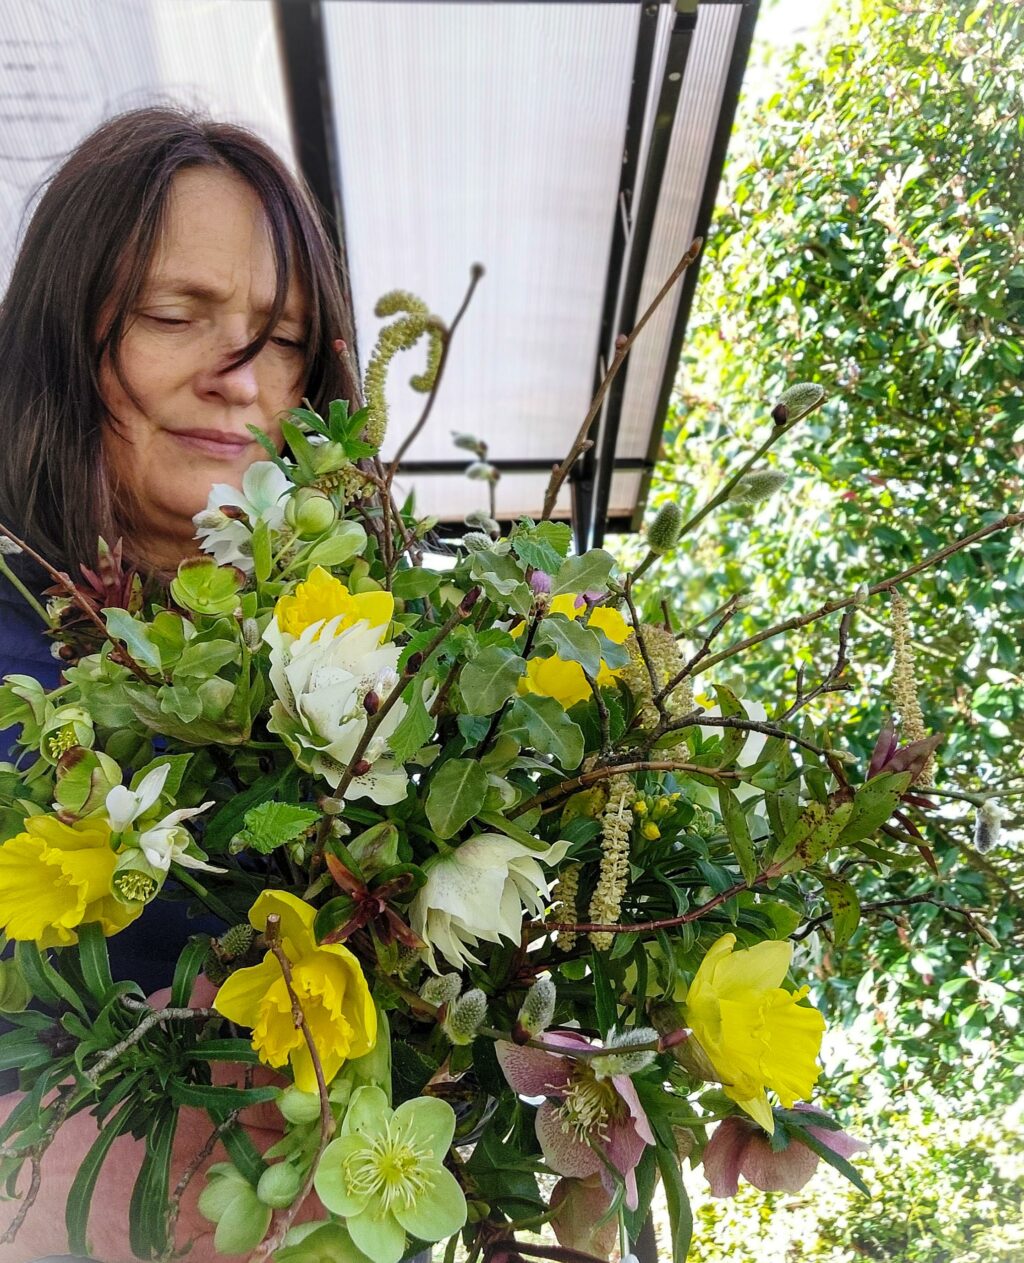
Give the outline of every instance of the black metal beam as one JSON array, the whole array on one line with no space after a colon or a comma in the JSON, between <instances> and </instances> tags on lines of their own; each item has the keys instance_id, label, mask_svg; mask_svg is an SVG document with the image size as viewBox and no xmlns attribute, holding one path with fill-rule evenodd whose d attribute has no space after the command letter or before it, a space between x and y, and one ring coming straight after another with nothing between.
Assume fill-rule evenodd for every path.
<instances>
[{"instance_id":1,"label":"black metal beam","mask_svg":"<svg viewBox=\"0 0 1024 1263\"><path fill-rule=\"evenodd\" d=\"M491 460L503 475L519 475L539 473L550 473L552 466L558 464L561 458L546 459L540 458L506 459L491 456ZM402 460L400 474L463 474L470 462L464 460ZM648 465L645 458L622 458L616 464L616 470L648 472Z\"/></svg>"},{"instance_id":2,"label":"black metal beam","mask_svg":"<svg viewBox=\"0 0 1024 1263\"><path fill-rule=\"evenodd\" d=\"M613 226L594 377L594 394L599 389L603 374L603 365L609 361L616 333L615 319L629 229L628 224L634 205L638 163L643 136L643 127L652 71L659 12L657 4L643 4L640 13L629 102L628 106L619 187L613 214ZM591 448L577 463L571 474L572 516L577 549L585 550L592 515L596 467L596 449Z\"/></svg>"},{"instance_id":3,"label":"black metal beam","mask_svg":"<svg viewBox=\"0 0 1024 1263\"><path fill-rule=\"evenodd\" d=\"M686 65L697 19L696 8L688 12L676 11L659 92L644 173L643 185L633 219L626 270L619 303L616 334L631 329L636 321L640 294ZM599 545L603 538L624 394L629 369L620 373L608 391L597 449L597 470L595 494L587 529L588 544Z\"/></svg>"},{"instance_id":4,"label":"black metal beam","mask_svg":"<svg viewBox=\"0 0 1024 1263\"><path fill-rule=\"evenodd\" d=\"M722 176L760 6L760 0L745 0L739 20L703 190L696 218L695 235L707 239ZM668 409L678 369L682 346L690 316L700 272L701 258L684 275L662 381L657 400L653 426L636 506L626 530L635 531L640 529L654 468L658 458Z\"/></svg>"},{"instance_id":5,"label":"black metal beam","mask_svg":"<svg viewBox=\"0 0 1024 1263\"><path fill-rule=\"evenodd\" d=\"M327 54L324 38L321 0L273 0L273 9L294 151L300 171L323 211L325 221L338 255L341 287L351 325L344 335L351 345L355 361L359 362L346 243L343 200Z\"/></svg>"}]
</instances>

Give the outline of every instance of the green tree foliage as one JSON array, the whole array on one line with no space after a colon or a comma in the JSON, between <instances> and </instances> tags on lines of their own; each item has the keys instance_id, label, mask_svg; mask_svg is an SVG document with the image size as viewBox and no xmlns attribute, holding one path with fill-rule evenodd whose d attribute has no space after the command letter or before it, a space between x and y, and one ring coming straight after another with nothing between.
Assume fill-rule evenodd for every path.
<instances>
[{"instance_id":1,"label":"green tree foliage","mask_svg":"<svg viewBox=\"0 0 1024 1263\"><path fill-rule=\"evenodd\" d=\"M730 503L687 538L648 596L647 613L655 617L666 587L681 595L695 622L710 612L704 575L715 573L750 600L716 641L715 648L895 572L1022 505L1024 445L1024 128L1024 7L989 0L837 0L823 34L787 54L776 96L744 102L717 214L710 234L677 393L650 504L679 500L685 519L772 429L772 402L794 381L820 381L830 401L773 448L766 463L789 474L788 487L760 507ZM840 977L832 977L827 943L819 958L828 1003L851 1016L867 1005L892 1011L877 1040L897 1049L885 1070L896 1083L941 1069L943 1080L977 1071L965 1043L1000 1064L992 1085L1015 1067L1002 1056L1019 1038L1019 963L1021 864L1012 845L980 857L973 849L973 808L947 798L943 811L914 816L937 857L938 875L915 868L883 883L868 872L850 874L863 904L923 898L989 912L976 923L931 902L865 911ZM906 584L926 726L947 735L939 754L939 786L968 793L1001 791L1019 829L1024 805L1024 535L1004 531ZM818 719L840 711L850 720L844 733L865 763L882 720L893 709L888 608L879 596L858 611L850 644L849 693L820 696L807 710ZM838 615L772 640L760 679L727 680L781 712L793 697L799 667L808 687L827 673L836 656ZM930 941L946 942L936 968L923 968ZM1000 937L998 947L984 941L987 925Z\"/></svg>"}]
</instances>

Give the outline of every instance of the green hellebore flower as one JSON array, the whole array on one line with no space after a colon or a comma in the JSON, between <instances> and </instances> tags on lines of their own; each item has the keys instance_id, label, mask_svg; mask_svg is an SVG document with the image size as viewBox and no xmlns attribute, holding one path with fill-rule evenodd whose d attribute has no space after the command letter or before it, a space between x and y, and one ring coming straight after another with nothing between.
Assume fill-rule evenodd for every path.
<instances>
[{"instance_id":1,"label":"green hellebore flower","mask_svg":"<svg viewBox=\"0 0 1024 1263\"><path fill-rule=\"evenodd\" d=\"M232 566L221 566L212 558L190 558L180 563L177 576L170 585L171 596L178 605L190 612L209 615L233 614L239 603L238 594L245 580L244 573Z\"/></svg>"},{"instance_id":2,"label":"green hellebore flower","mask_svg":"<svg viewBox=\"0 0 1024 1263\"><path fill-rule=\"evenodd\" d=\"M414 1098L390 1110L383 1090L367 1085L354 1091L339 1137L326 1148L315 1177L315 1188L327 1209L343 1218L354 1245L378 1263L398 1263L406 1250L407 1234L427 1243L448 1238L464 1226L467 1215L466 1199L457 1181L442 1165L454 1137L455 1116L450 1104L433 1097Z\"/></svg>"},{"instance_id":3,"label":"green hellebore flower","mask_svg":"<svg viewBox=\"0 0 1024 1263\"><path fill-rule=\"evenodd\" d=\"M254 1188L231 1163L216 1163L207 1171L207 1183L198 1200L198 1209L204 1217L217 1225L214 1240L214 1249L223 1255L247 1254L255 1248L264 1237L271 1222L272 1210L260 1201Z\"/></svg>"},{"instance_id":4,"label":"green hellebore flower","mask_svg":"<svg viewBox=\"0 0 1024 1263\"><path fill-rule=\"evenodd\" d=\"M341 1223L320 1221L298 1225L289 1230L283 1247L274 1252L274 1263L373 1263L363 1252L355 1246L346 1228Z\"/></svg>"}]
</instances>

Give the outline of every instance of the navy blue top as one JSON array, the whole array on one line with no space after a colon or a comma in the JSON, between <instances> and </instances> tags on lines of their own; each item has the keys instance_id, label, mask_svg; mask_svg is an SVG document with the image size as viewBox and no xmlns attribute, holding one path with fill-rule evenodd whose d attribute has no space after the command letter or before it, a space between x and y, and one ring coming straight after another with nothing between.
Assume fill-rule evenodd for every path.
<instances>
[{"instance_id":1,"label":"navy blue top","mask_svg":"<svg viewBox=\"0 0 1024 1263\"><path fill-rule=\"evenodd\" d=\"M177 958L189 935L197 932L218 933L225 927L213 917L189 918L187 904L158 899L146 908L145 913L124 930L107 940L114 981L130 979L137 982L147 994L170 984ZM59 683L61 665L50 653L50 641L42 631L39 616L5 578L0 574L0 678L9 674L30 674L50 689ZM17 729L0 731L0 760L8 760Z\"/></svg>"}]
</instances>

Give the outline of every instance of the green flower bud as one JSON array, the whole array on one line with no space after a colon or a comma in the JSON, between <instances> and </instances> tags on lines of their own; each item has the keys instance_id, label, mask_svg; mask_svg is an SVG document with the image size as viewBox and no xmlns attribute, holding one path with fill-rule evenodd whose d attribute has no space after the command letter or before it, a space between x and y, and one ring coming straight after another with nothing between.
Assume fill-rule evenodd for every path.
<instances>
[{"instance_id":1,"label":"green flower bud","mask_svg":"<svg viewBox=\"0 0 1024 1263\"><path fill-rule=\"evenodd\" d=\"M672 501L662 504L648 530L647 541L650 551L660 556L670 551L677 544L682 524L682 513L679 505Z\"/></svg>"},{"instance_id":2,"label":"green flower bud","mask_svg":"<svg viewBox=\"0 0 1024 1263\"><path fill-rule=\"evenodd\" d=\"M250 1253L264 1237L271 1222L272 1210L259 1199L255 1190L230 1162L213 1164L207 1174L207 1183L198 1200L198 1209L205 1218L217 1225L213 1246L217 1252L230 1255Z\"/></svg>"},{"instance_id":3,"label":"green flower bud","mask_svg":"<svg viewBox=\"0 0 1024 1263\"><path fill-rule=\"evenodd\" d=\"M19 962L14 957L0 961L0 1013L20 1013L26 1009L32 997L32 991L25 978Z\"/></svg>"},{"instance_id":4,"label":"green flower bud","mask_svg":"<svg viewBox=\"0 0 1024 1263\"><path fill-rule=\"evenodd\" d=\"M243 618L241 626L242 637L246 647L250 653L255 654L260 650L262 643L258 621L253 618Z\"/></svg>"},{"instance_id":5,"label":"green flower bud","mask_svg":"<svg viewBox=\"0 0 1024 1263\"><path fill-rule=\"evenodd\" d=\"M246 923L234 925L219 938L218 943L223 955L231 959L243 956L252 945L255 937L255 931L253 927Z\"/></svg>"},{"instance_id":6,"label":"green flower bud","mask_svg":"<svg viewBox=\"0 0 1024 1263\"><path fill-rule=\"evenodd\" d=\"M466 525L475 531L479 531L492 536L500 534L500 524L484 510L476 509L467 514L464 520Z\"/></svg>"},{"instance_id":7,"label":"green flower bud","mask_svg":"<svg viewBox=\"0 0 1024 1263\"><path fill-rule=\"evenodd\" d=\"M729 498L739 503L758 504L768 499L786 484L788 477L782 470L765 468L760 470L752 470L742 476L732 491Z\"/></svg>"},{"instance_id":8,"label":"green flower bud","mask_svg":"<svg viewBox=\"0 0 1024 1263\"><path fill-rule=\"evenodd\" d=\"M94 740L93 718L80 706L66 705L55 708L43 727L40 742L40 753L47 763L55 765L64 754L76 747L91 747Z\"/></svg>"},{"instance_id":9,"label":"green flower bud","mask_svg":"<svg viewBox=\"0 0 1024 1263\"><path fill-rule=\"evenodd\" d=\"M548 1028L553 1020L556 998L556 986L550 978L538 978L528 992L519 1011L517 1026L530 1037L536 1036Z\"/></svg>"},{"instance_id":10,"label":"green flower bud","mask_svg":"<svg viewBox=\"0 0 1024 1263\"><path fill-rule=\"evenodd\" d=\"M475 461L470 464L465 471L466 478L477 481L497 482L501 474L495 466L485 461Z\"/></svg>"},{"instance_id":11,"label":"green flower bud","mask_svg":"<svg viewBox=\"0 0 1024 1263\"><path fill-rule=\"evenodd\" d=\"M307 487L298 489L289 499L285 509L285 519L288 525L301 539L308 540L321 536L333 526L337 518L337 512L331 499L319 491Z\"/></svg>"},{"instance_id":12,"label":"green flower bud","mask_svg":"<svg viewBox=\"0 0 1024 1263\"><path fill-rule=\"evenodd\" d=\"M287 1121L295 1126L316 1122L320 1117L320 1102L318 1094L304 1092L292 1085L282 1090L277 1100L278 1109Z\"/></svg>"},{"instance_id":13,"label":"green flower bud","mask_svg":"<svg viewBox=\"0 0 1024 1263\"><path fill-rule=\"evenodd\" d=\"M291 1163L281 1162L268 1167L259 1179L256 1192L260 1202L269 1207L280 1209L291 1205L297 1195L302 1182L299 1171Z\"/></svg>"},{"instance_id":14,"label":"green flower bud","mask_svg":"<svg viewBox=\"0 0 1024 1263\"><path fill-rule=\"evenodd\" d=\"M420 990L421 997L427 1002L438 1007L449 1005L459 997L462 986L461 979L458 974L451 973L429 978L425 981Z\"/></svg>"},{"instance_id":15,"label":"green flower bud","mask_svg":"<svg viewBox=\"0 0 1024 1263\"><path fill-rule=\"evenodd\" d=\"M492 547L493 541L490 535L481 532L473 531L463 537L462 542L465 548L470 552L482 552L489 551Z\"/></svg>"},{"instance_id":16,"label":"green flower bud","mask_svg":"<svg viewBox=\"0 0 1024 1263\"><path fill-rule=\"evenodd\" d=\"M443 1030L454 1045L468 1045L475 1039L479 1028L486 1016L487 1004L486 997L481 990L474 989L467 992L449 1005L443 1023Z\"/></svg>"},{"instance_id":17,"label":"green flower bud","mask_svg":"<svg viewBox=\"0 0 1024 1263\"><path fill-rule=\"evenodd\" d=\"M804 382L795 384L787 389L778 400L772 411L773 419L778 426L798 420L820 404L825 398L824 388L815 383Z\"/></svg>"},{"instance_id":18,"label":"green flower bud","mask_svg":"<svg viewBox=\"0 0 1024 1263\"><path fill-rule=\"evenodd\" d=\"M230 972L225 961L220 957L212 945L203 960L202 972L213 985L219 987L229 977Z\"/></svg>"},{"instance_id":19,"label":"green flower bud","mask_svg":"<svg viewBox=\"0 0 1024 1263\"><path fill-rule=\"evenodd\" d=\"M55 800L62 810L80 818L103 808L106 796L110 789L122 783L122 771L116 761L104 753L76 746L68 750L57 763L56 773Z\"/></svg>"}]
</instances>

